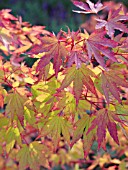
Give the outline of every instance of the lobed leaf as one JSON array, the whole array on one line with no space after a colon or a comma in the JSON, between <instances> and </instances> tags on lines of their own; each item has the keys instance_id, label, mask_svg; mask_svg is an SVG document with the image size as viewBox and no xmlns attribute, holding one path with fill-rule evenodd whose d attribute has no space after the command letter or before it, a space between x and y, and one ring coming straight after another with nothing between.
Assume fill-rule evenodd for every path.
<instances>
[{"instance_id":1,"label":"lobed leaf","mask_svg":"<svg viewBox=\"0 0 128 170\"><path fill-rule=\"evenodd\" d=\"M47 160L47 156L49 152L49 149L44 145L39 143L39 142L36 141L29 144L30 145L23 144L22 147L19 151L17 155L17 157L16 157L19 162L19 170L24 170L29 167L33 170L37 169L38 170L39 170L41 165L47 168L49 168L49 165Z\"/></svg>"},{"instance_id":2,"label":"lobed leaf","mask_svg":"<svg viewBox=\"0 0 128 170\"><path fill-rule=\"evenodd\" d=\"M24 126L24 104L27 100L27 98L23 95L26 93L24 89L17 88L17 91L14 92L7 95L7 97L5 99L5 104L7 104L5 111L8 116L9 114L12 121L13 121L13 120L15 116L15 114L18 118L22 126Z\"/></svg>"},{"instance_id":3,"label":"lobed leaf","mask_svg":"<svg viewBox=\"0 0 128 170\"><path fill-rule=\"evenodd\" d=\"M16 142L21 145L21 140L20 133L18 128L10 127L7 129L5 136L6 134L6 152L8 153L14 148L15 142Z\"/></svg>"},{"instance_id":4,"label":"lobed leaf","mask_svg":"<svg viewBox=\"0 0 128 170\"><path fill-rule=\"evenodd\" d=\"M118 122L122 124L123 124L123 120L121 120L118 116L115 111L110 111L104 108L102 109L98 111L97 111L95 119L92 121L91 125L88 130L87 133L87 135L94 129L97 127L97 135L98 149L102 146L105 140L106 134L106 130L107 128L111 136L118 145L119 145L119 141L117 133L116 123L114 122Z\"/></svg>"},{"instance_id":5,"label":"lobed leaf","mask_svg":"<svg viewBox=\"0 0 128 170\"><path fill-rule=\"evenodd\" d=\"M49 65L50 60L53 59L53 67L55 71L55 75L57 76L61 65L63 60L67 55L67 50L65 46L65 43L60 41L59 41L58 37L43 37L42 40L43 45L41 53L42 52L46 52L45 56L42 57L39 62L37 66L37 72L42 70L40 69L44 68L48 63Z\"/></svg>"},{"instance_id":6,"label":"lobed leaf","mask_svg":"<svg viewBox=\"0 0 128 170\"><path fill-rule=\"evenodd\" d=\"M83 86L84 86L89 90L95 95L97 96L97 95L92 79L89 77L93 76L91 77L96 77L96 76L88 67L83 64L82 63L81 68L78 69L77 70L75 65L71 66L73 67L67 68L67 69L65 73L63 74L66 74L65 78L64 78L60 87L58 90L59 91L60 91L69 86L73 80L73 90L76 101L77 106L79 101L79 100L81 96L83 90Z\"/></svg>"},{"instance_id":7,"label":"lobed leaf","mask_svg":"<svg viewBox=\"0 0 128 170\"><path fill-rule=\"evenodd\" d=\"M92 130L89 134L86 134L90 126L92 121L95 118L88 115L84 115L83 117L76 122L74 131L73 136L72 143L71 141L71 146L73 146L75 142L76 143L83 135L83 143L84 153L84 157L86 158L89 152L94 140L96 137L96 129Z\"/></svg>"},{"instance_id":8,"label":"lobed leaf","mask_svg":"<svg viewBox=\"0 0 128 170\"><path fill-rule=\"evenodd\" d=\"M118 100L119 104L120 103L122 102L120 97L120 93L119 86L128 88L128 83L125 79L123 74L119 71L110 69L109 71L104 71L100 74L98 76L95 81L95 85L101 93L105 95L105 98L108 104L110 103L110 92L114 98Z\"/></svg>"},{"instance_id":9,"label":"lobed leaf","mask_svg":"<svg viewBox=\"0 0 128 170\"><path fill-rule=\"evenodd\" d=\"M122 4L117 10L113 11L110 10L109 13L107 22L106 20L99 19L95 19L99 22L98 23L96 26L96 29L101 29L99 28L105 27L107 31L107 33L110 37L114 37L113 36L115 32L115 28L117 30L119 30L125 33L128 33L128 29L125 24L124 24L118 21L128 20L128 15L120 15L119 13L122 9Z\"/></svg>"},{"instance_id":10,"label":"lobed leaf","mask_svg":"<svg viewBox=\"0 0 128 170\"><path fill-rule=\"evenodd\" d=\"M105 38L105 32L103 31L97 31L93 32L85 42L85 45L86 43L89 59L93 58L92 57L93 54L95 58L101 66L105 68L106 66L105 67L105 62L103 57L102 54L107 57L111 60L117 62L117 60L114 54L114 52L111 52L113 51L109 49L112 48L113 48L117 46L117 43L114 41L107 38Z\"/></svg>"},{"instance_id":11,"label":"lobed leaf","mask_svg":"<svg viewBox=\"0 0 128 170\"><path fill-rule=\"evenodd\" d=\"M86 14L92 13L96 13L96 14L100 11L106 7L103 7L103 5L100 0L95 4L90 1L91 0L86 0L86 3L78 1L73 1L75 0L71 1L73 2L73 4L83 10L85 11L79 11L73 10L73 12L81 13Z\"/></svg>"},{"instance_id":12,"label":"lobed leaf","mask_svg":"<svg viewBox=\"0 0 128 170\"><path fill-rule=\"evenodd\" d=\"M55 150L57 149L61 136L61 132L64 138L66 142L67 141L69 145L70 139L70 132L69 132L71 127L70 123L63 117L58 115L54 116L52 116L47 119L44 125L41 130L41 135L44 136L51 135L52 141L53 141Z\"/></svg>"}]
</instances>

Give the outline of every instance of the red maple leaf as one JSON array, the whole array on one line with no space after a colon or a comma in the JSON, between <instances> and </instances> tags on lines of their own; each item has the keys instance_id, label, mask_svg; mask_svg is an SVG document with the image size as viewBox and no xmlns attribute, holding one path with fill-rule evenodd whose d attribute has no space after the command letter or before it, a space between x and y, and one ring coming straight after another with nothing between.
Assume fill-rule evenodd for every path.
<instances>
[{"instance_id":1,"label":"red maple leaf","mask_svg":"<svg viewBox=\"0 0 128 170\"><path fill-rule=\"evenodd\" d=\"M117 10L113 11L111 9L108 16L108 20L107 21L105 20L99 19L95 19L100 23L97 23L96 28L97 29L104 27L106 28L107 32L107 33L110 37L114 37L113 36L115 32L115 29L119 30L123 32L128 33L128 31L127 27L122 23L118 21L128 20L128 15L121 15L118 13L122 10L122 6L120 6Z\"/></svg>"},{"instance_id":2,"label":"red maple leaf","mask_svg":"<svg viewBox=\"0 0 128 170\"><path fill-rule=\"evenodd\" d=\"M98 30L100 31L96 31L91 34L88 39L85 40L87 41L85 41L88 53L89 59L93 58L92 57L93 54L95 58L101 66L105 67L105 62L103 57L102 54L107 57L113 61L117 62L117 59L115 57L114 52L112 52L111 48L112 48L116 47L118 43L105 37L106 32L104 31Z\"/></svg>"},{"instance_id":3,"label":"red maple leaf","mask_svg":"<svg viewBox=\"0 0 128 170\"><path fill-rule=\"evenodd\" d=\"M123 120L120 119L118 115L117 115L115 111L111 111L104 108L102 109L98 111L97 111L95 119L92 121L92 125L89 128L87 134L87 136L89 132L90 133L93 129L97 128L97 134L98 150L101 146L104 147L105 147L104 141L105 141L106 134L106 130L107 128L111 136L118 145L119 145L119 142L117 134L117 130L115 121L120 123L123 124L124 124Z\"/></svg>"},{"instance_id":4,"label":"red maple leaf","mask_svg":"<svg viewBox=\"0 0 128 170\"><path fill-rule=\"evenodd\" d=\"M120 95L118 86L120 86L128 88L128 82L123 79L121 73L118 71L110 71L106 72L102 72L101 76L102 84L101 82L102 88L107 102L109 105L109 90L114 97L115 98L117 99L120 104L121 102Z\"/></svg>"},{"instance_id":5,"label":"red maple leaf","mask_svg":"<svg viewBox=\"0 0 128 170\"><path fill-rule=\"evenodd\" d=\"M68 61L68 67L71 67L74 62L76 65L76 67L77 69L81 67L82 62L85 63L88 61L88 58L85 53L84 55L83 52L79 51L71 51L70 56L69 54L67 61L68 59L67 63Z\"/></svg>"},{"instance_id":6,"label":"red maple leaf","mask_svg":"<svg viewBox=\"0 0 128 170\"><path fill-rule=\"evenodd\" d=\"M12 9L4 9L0 11L0 26L4 27L8 25L9 25L11 20L17 20L17 18L10 14L11 10Z\"/></svg>"},{"instance_id":7,"label":"red maple leaf","mask_svg":"<svg viewBox=\"0 0 128 170\"><path fill-rule=\"evenodd\" d=\"M106 7L103 7L103 5L100 0L95 4L90 1L91 0L86 0L86 3L78 1L72 1L74 5L78 7L83 10L85 11L79 11L73 10L73 12L82 13L87 14L92 13L96 13L96 14L100 11Z\"/></svg>"},{"instance_id":8,"label":"red maple leaf","mask_svg":"<svg viewBox=\"0 0 128 170\"><path fill-rule=\"evenodd\" d=\"M61 65L63 60L64 60L67 55L67 51L65 45L65 44L60 37L60 33L59 32L56 38L56 36L50 37L44 36L42 39L42 46L40 50L38 47L37 51L34 47L35 53L41 52L45 52L45 54L40 60L37 66L36 71L41 71L42 67L43 69L48 63L49 65L50 60L53 59L53 66L55 71L55 75L57 76Z\"/></svg>"}]
</instances>

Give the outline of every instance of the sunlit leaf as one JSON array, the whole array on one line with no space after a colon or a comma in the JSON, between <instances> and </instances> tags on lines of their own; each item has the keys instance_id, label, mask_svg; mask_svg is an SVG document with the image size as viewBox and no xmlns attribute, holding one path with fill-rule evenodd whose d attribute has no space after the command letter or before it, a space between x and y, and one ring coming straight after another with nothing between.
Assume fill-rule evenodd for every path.
<instances>
[{"instance_id":1,"label":"sunlit leaf","mask_svg":"<svg viewBox=\"0 0 128 170\"><path fill-rule=\"evenodd\" d=\"M8 131L7 129L5 136L6 134L6 152L9 153L11 149L13 149L15 142L18 142L18 144L21 144L21 140L20 133L18 128L10 127L9 129L8 127Z\"/></svg>"},{"instance_id":2,"label":"sunlit leaf","mask_svg":"<svg viewBox=\"0 0 128 170\"><path fill-rule=\"evenodd\" d=\"M91 77L95 77L95 74L83 64L81 67L81 68L78 69L77 70L75 65L67 69L65 69L67 70L63 73L66 74L65 78L64 78L60 87L58 90L59 91L60 91L69 86L73 80L73 88L74 94L76 101L77 106L79 101L79 100L83 90L83 86L84 86L89 90L95 95L97 96L97 93L96 93L94 85L92 80Z\"/></svg>"},{"instance_id":3,"label":"sunlit leaf","mask_svg":"<svg viewBox=\"0 0 128 170\"><path fill-rule=\"evenodd\" d=\"M51 135L51 137L53 141L55 149L56 150L59 143L61 136L61 132L64 138L64 140L68 142L69 145L70 141L70 133L69 131L71 127L70 123L63 117L58 115L55 116L53 116L49 117L48 121L47 119L44 125L41 130L41 132L42 136ZM61 114L60 112L59 114Z\"/></svg>"},{"instance_id":4,"label":"sunlit leaf","mask_svg":"<svg viewBox=\"0 0 128 170\"><path fill-rule=\"evenodd\" d=\"M24 95L24 93L26 93L25 89L16 88L18 89L12 93L8 94L6 98L5 99L5 103L7 104L6 109L6 111L5 109L7 115L10 115L11 120L13 120L15 115L17 116L22 126L23 126L24 122L23 124L24 118L24 104L27 100L27 99Z\"/></svg>"},{"instance_id":5,"label":"sunlit leaf","mask_svg":"<svg viewBox=\"0 0 128 170\"><path fill-rule=\"evenodd\" d=\"M41 165L48 168L49 167L47 159L47 156L49 151L47 147L48 146L46 146L35 141L35 142L30 143L29 145L23 144L22 147L19 151L17 155L17 159L19 162L19 170L24 170L28 167L29 167L33 170L37 169L38 170L39 170Z\"/></svg>"}]
</instances>

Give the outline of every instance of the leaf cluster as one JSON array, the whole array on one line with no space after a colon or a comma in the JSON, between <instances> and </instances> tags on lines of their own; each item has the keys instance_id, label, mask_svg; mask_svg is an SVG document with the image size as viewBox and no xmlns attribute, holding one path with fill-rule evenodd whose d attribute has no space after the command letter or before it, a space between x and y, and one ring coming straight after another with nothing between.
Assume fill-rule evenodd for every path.
<instances>
[{"instance_id":1,"label":"leaf cluster","mask_svg":"<svg viewBox=\"0 0 128 170\"><path fill-rule=\"evenodd\" d=\"M10 14L11 10L7 9L0 10L0 88L0 106L1 110L0 119L0 146L1 144L0 152L2 156L9 157L13 160L18 162L18 167L22 170L28 168L35 170L42 166L48 168L52 167L57 164L70 164L71 158L66 163L66 151L72 159L72 151L75 145L79 142L83 147L83 161L88 156L94 143L97 142L98 150L102 148L106 151L106 143L109 135L120 146L120 141L118 135L118 130L121 129L125 137L128 138L128 132L127 128L128 124L128 113L127 109L128 101L128 39L126 35L128 31L127 25L128 15L121 4L118 8L114 7L107 12L107 6L104 6L99 0L95 5L89 0L85 2L76 1L72 0L73 4L84 11L73 11L75 12L95 15L96 26L94 30L90 33L85 29L74 32L68 28L67 32L62 30L56 35L46 30L44 26L32 26L27 22L23 22L21 17L15 17ZM29 67L26 62L26 58L35 59L32 67ZM107 17L104 18L103 11L100 15L98 12L104 10ZM117 35L116 30L120 31ZM61 156L59 158L56 153Z\"/></svg>"}]
</instances>

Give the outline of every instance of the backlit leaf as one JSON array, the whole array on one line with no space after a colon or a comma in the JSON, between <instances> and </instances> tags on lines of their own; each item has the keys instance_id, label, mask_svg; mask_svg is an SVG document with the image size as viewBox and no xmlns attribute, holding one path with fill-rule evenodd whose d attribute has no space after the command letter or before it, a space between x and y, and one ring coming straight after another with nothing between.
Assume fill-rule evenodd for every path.
<instances>
[{"instance_id":1,"label":"backlit leaf","mask_svg":"<svg viewBox=\"0 0 128 170\"><path fill-rule=\"evenodd\" d=\"M79 11L73 10L73 12L81 13L86 14L92 13L96 13L96 14L100 11L106 7L103 7L103 5L100 0L95 4L90 1L91 0L86 0L86 3L78 1L73 0L73 2L72 0L73 4L83 10L85 11Z\"/></svg>"},{"instance_id":2,"label":"backlit leaf","mask_svg":"<svg viewBox=\"0 0 128 170\"><path fill-rule=\"evenodd\" d=\"M89 90L95 95L97 96L97 94L92 80L91 77L95 77L96 76L90 69L85 66L87 65L82 64L81 67L82 68L76 69L76 66L74 65L71 67L67 69L65 69L67 70L63 73L66 74L65 78L64 78L60 87L58 90L59 91L60 91L69 86L73 80L73 88L74 94L76 101L77 106L79 101L79 100L83 90L83 86L84 86Z\"/></svg>"},{"instance_id":3,"label":"backlit leaf","mask_svg":"<svg viewBox=\"0 0 128 170\"><path fill-rule=\"evenodd\" d=\"M122 4L117 10L113 11L111 11L110 9L108 18L107 22L106 20L99 19L95 19L99 22L96 26L96 30L97 29L104 27L106 28L107 32L110 37L114 37L113 36L115 32L115 28L117 30L119 30L123 32L128 33L128 28L122 23L118 21L128 20L128 15L120 15L119 13L122 9Z\"/></svg>"},{"instance_id":4,"label":"backlit leaf","mask_svg":"<svg viewBox=\"0 0 128 170\"><path fill-rule=\"evenodd\" d=\"M96 116L94 120L92 121L91 125L88 130L87 134L88 134L94 129L97 127L97 137L98 147L99 149L104 142L106 135L106 130L108 129L109 132L111 136L118 145L119 145L119 140L117 134L117 130L115 121L116 122L123 123L123 122L116 113L115 111L110 111L106 109L102 109L96 112Z\"/></svg>"},{"instance_id":5,"label":"backlit leaf","mask_svg":"<svg viewBox=\"0 0 128 170\"><path fill-rule=\"evenodd\" d=\"M113 51L109 49L112 48L113 48L117 46L117 43L114 41L110 39L106 38L105 37L105 32L103 31L97 31L93 32L85 42L86 43L89 59L93 58L92 57L93 54L95 58L99 64L103 67L105 67L105 62L103 56L100 54L102 54L107 57L111 60L117 62L117 59L115 57L114 52L111 52Z\"/></svg>"},{"instance_id":6,"label":"backlit leaf","mask_svg":"<svg viewBox=\"0 0 128 170\"><path fill-rule=\"evenodd\" d=\"M21 140L20 133L18 128L10 127L9 126L8 131L7 129L5 136L6 134L6 152L9 153L11 149L13 149L15 142L18 142L18 144L21 144Z\"/></svg>"},{"instance_id":7,"label":"backlit leaf","mask_svg":"<svg viewBox=\"0 0 128 170\"><path fill-rule=\"evenodd\" d=\"M48 162L47 160L47 156L49 151L47 147L47 146L44 145L39 143L36 141L29 144L30 145L23 144L21 149L19 151L17 155L17 159L19 162L19 170L24 170L28 167L29 167L33 170L37 169L38 170L39 170L41 165L47 168L49 168Z\"/></svg>"},{"instance_id":8,"label":"backlit leaf","mask_svg":"<svg viewBox=\"0 0 128 170\"><path fill-rule=\"evenodd\" d=\"M40 60L37 66L37 71L41 71L42 67L43 69L48 63L49 65L50 60L53 59L53 67L55 71L55 75L57 76L61 65L63 60L66 56L67 54L67 50L65 46L64 41L63 43L60 39L59 41L58 35L57 37L43 37L42 40L43 45L42 47L42 51L40 52L46 52L45 54Z\"/></svg>"},{"instance_id":9,"label":"backlit leaf","mask_svg":"<svg viewBox=\"0 0 128 170\"><path fill-rule=\"evenodd\" d=\"M87 115L84 115L81 119L77 121L75 126L76 126L75 130L74 131L73 138L71 144L72 147L76 141L78 141L82 136L83 134L83 140L84 154L85 158L86 158L89 152L94 140L96 137L96 129L94 129L89 133L91 134L86 134L90 126L92 121L94 118L86 114Z\"/></svg>"},{"instance_id":10,"label":"backlit leaf","mask_svg":"<svg viewBox=\"0 0 128 170\"><path fill-rule=\"evenodd\" d=\"M5 99L5 103L7 104L6 109L6 111L5 109L7 115L10 115L11 120L13 121L13 120L15 116L15 114L18 118L22 126L23 126L24 116L24 104L27 100L27 98L23 95L26 93L24 89L17 88L17 90L15 91L13 91L13 93L8 94L6 98Z\"/></svg>"},{"instance_id":11,"label":"backlit leaf","mask_svg":"<svg viewBox=\"0 0 128 170\"><path fill-rule=\"evenodd\" d=\"M103 92L105 96L107 103L109 103L109 92L111 92L111 93L114 97L115 98L117 99L120 104L121 102L119 91L118 86L127 87L128 89L128 83L125 79L124 81L124 78L120 77L120 75L122 76L124 75L121 75L121 72L113 71L112 72L110 71L106 72L102 72L101 76L102 86Z\"/></svg>"},{"instance_id":12,"label":"backlit leaf","mask_svg":"<svg viewBox=\"0 0 128 170\"><path fill-rule=\"evenodd\" d=\"M42 128L41 131L42 136L51 135L51 137L53 141L55 149L56 150L59 143L61 136L61 132L64 138L64 140L68 142L69 145L70 141L70 135L69 131L71 127L70 123L63 117L58 115L56 116L52 116L48 118L50 119L46 120L46 122Z\"/></svg>"}]
</instances>

